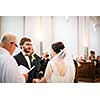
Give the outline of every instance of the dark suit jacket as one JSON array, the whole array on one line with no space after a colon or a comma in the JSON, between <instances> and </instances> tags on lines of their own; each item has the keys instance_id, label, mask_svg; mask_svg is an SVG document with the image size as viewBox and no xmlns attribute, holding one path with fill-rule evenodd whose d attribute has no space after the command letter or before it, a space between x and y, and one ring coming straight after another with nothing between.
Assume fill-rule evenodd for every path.
<instances>
[{"instance_id":1,"label":"dark suit jacket","mask_svg":"<svg viewBox=\"0 0 100 100\"><path fill-rule=\"evenodd\" d=\"M74 83L78 83L78 66L77 61L73 59L75 67L75 76Z\"/></svg>"},{"instance_id":2,"label":"dark suit jacket","mask_svg":"<svg viewBox=\"0 0 100 100\"><path fill-rule=\"evenodd\" d=\"M43 77L48 63L50 59L48 57L47 59L43 59L40 61L41 65L40 71L41 71L44 73L40 76Z\"/></svg>"},{"instance_id":3,"label":"dark suit jacket","mask_svg":"<svg viewBox=\"0 0 100 100\"><path fill-rule=\"evenodd\" d=\"M28 73L29 77L27 82L32 82L32 79L35 78L39 78L39 72L41 67L40 60L41 62L41 58L36 54L34 54L35 59L34 59L32 63L31 56L29 57L31 65L31 67L36 66L32 69L34 70L32 70ZM19 53L16 55L14 57L17 62L18 66L22 65L29 69L28 63L27 62L23 54L22 53L21 51L20 53Z\"/></svg>"}]
</instances>

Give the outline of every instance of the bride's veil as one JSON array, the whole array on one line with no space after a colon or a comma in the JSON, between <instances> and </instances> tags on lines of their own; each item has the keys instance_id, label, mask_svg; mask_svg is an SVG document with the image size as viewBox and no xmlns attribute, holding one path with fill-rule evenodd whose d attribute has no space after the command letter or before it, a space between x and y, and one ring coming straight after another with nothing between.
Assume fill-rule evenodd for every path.
<instances>
[{"instance_id":1,"label":"bride's veil","mask_svg":"<svg viewBox=\"0 0 100 100\"><path fill-rule=\"evenodd\" d=\"M67 68L66 72L66 76L68 76L66 79L71 82L72 81L74 80L75 74L75 66L71 55L67 49L65 47L62 51L61 49L61 52L56 55L55 60L56 61L57 61L63 60L66 66L66 70ZM58 62L58 63L59 63L60 62Z\"/></svg>"}]
</instances>

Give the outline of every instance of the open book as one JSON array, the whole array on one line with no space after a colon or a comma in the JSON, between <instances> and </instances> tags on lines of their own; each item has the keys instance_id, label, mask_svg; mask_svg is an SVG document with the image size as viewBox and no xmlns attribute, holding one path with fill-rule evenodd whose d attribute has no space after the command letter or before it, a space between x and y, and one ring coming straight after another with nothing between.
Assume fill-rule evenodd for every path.
<instances>
[{"instance_id":1,"label":"open book","mask_svg":"<svg viewBox=\"0 0 100 100\"><path fill-rule=\"evenodd\" d=\"M19 67L19 70L20 74L26 74L30 72L35 66L33 66L30 70L25 67L26 66L21 65L17 67Z\"/></svg>"}]
</instances>

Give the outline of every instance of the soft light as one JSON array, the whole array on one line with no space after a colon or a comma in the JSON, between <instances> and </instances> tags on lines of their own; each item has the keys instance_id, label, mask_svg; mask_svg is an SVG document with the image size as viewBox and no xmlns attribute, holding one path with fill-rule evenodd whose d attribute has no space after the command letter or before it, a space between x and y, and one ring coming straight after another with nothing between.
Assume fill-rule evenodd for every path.
<instances>
[{"instance_id":1,"label":"soft light","mask_svg":"<svg viewBox=\"0 0 100 100\"><path fill-rule=\"evenodd\" d=\"M39 41L43 41L43 34L41 32L37 32L35 35L35 39Z\"/></svg>"}]
</instances>

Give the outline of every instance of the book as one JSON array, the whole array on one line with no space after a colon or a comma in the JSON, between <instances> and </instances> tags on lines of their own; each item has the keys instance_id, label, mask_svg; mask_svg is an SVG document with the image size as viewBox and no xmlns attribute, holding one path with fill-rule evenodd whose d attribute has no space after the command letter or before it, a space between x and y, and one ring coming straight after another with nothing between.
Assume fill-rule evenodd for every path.
<instances>
[{"instance_id":1,"label":"book","mask_svg":"<svg viewBox=\"0 0 100 100\"><path fill-rule=\"evenodd\" d=\"M36 66L33 66L30 70L25 67L26 66L20 65L19 68L19 73L22 74L27 74Z\"/></svg>"},{"instance_id":2,"label":"book","mask_svg":"<svg viewBox=\"0 0 100 100\"><path fill-rule=\"evenodd\" d=\"M34 69L32 68L36 67L34 66L29 70L26 72L28 73Z\"/></svg>"}]
</instances>

